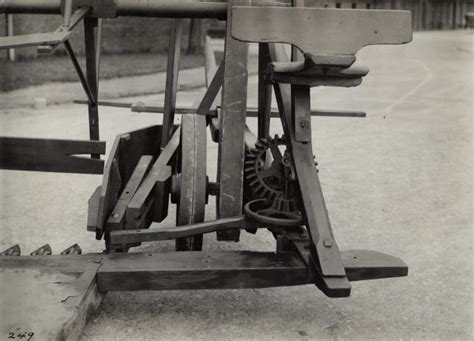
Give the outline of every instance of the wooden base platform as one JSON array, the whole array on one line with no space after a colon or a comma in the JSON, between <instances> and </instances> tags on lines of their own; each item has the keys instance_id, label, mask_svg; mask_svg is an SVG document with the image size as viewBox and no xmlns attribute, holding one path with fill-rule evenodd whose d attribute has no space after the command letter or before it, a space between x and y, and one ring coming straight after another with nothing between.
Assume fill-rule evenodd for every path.
<instances>
[{"instance_id":1,"label":"wooden base platform","mask_svg":"<svg viewBox=\"0 0 474 341\"><path fill-rule=\"evenodd\" d=\"M2 339L7 339L11 335L25 335L26 341L29 335L33 335L32 340L74 340L78 339L84 327L98 307L107 291L146 290L237 289L313 284L313 275L297 252L210 251L206 252L133 253L96 254L57 256L0 256L0 289L2 294L1 307L0 332ZM342 251L342 256L348 280L359 280L406 276L408 269L405 263L397 258L376 251Z\"/></svg>"}]
</instances>

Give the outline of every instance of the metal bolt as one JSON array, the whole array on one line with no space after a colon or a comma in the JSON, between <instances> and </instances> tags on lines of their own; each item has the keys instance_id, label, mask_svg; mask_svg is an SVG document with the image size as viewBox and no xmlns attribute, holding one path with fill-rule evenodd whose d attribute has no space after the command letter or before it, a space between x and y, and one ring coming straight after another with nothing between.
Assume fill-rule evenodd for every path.
<instances>
[{"instance_id":1,"label":"metal bolt","mask_svg":"<svg viewBox=\"0 0 474 341\"><path fill-rule=\"evenodd\" d=\"M333 244L332 240L328 239L326 239L323 241L323 245L328 248L330 248L334 245Z\"/></svg>"},{"instance_id":2,"label":"metal bolt","mask_svg":"<svg viewBox=\"0 0 474 341\"><path fill-rule=\"evenodd\" d=\"M308 120L301 120L299 124L301 128L308 128L310 125Z\"/></svg>"}]
</instances>

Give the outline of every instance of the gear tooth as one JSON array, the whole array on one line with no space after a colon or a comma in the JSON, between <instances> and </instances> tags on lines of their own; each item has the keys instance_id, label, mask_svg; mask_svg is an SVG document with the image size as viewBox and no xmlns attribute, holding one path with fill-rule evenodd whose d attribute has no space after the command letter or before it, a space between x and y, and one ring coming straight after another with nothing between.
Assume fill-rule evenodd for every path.
<instances>
[{"instance_id":1,"label":"gear tooth","mask_svg":"<svg viewBox=\"0 0 474 341\"><path fill-rule=\"evenodd\" d=\"M246 174L246 179L249 180L257 176L256 175L255 173L251 173L247 175Z\"/></svg>"},{"instance_id":2,"label":"gear tooth","mask_svg":"<svg viewBox=\"0 0 474 341\"><path fill-rule=\"evenodd\" d=\"M0 256L20 256L21 254L21 249L19 245L17 244L16 244L9 248L8 248L2 252L1 251Z\"/></svg>"},{"instance_id":3,"label":"gear tooth","mask_svg":"<svg viewBox=\"0 0 474 341\"><path fill-rule=\"evenodd\" d=\"M249 153L245 156L248 158L255 159L257 155L256 155L252 153Z\"/></svg>"},{"instance_id":4,"label":"gear tooth","mask_svg":"<svg viewBox=\"0 0 474 341\"><path fill-rule=\"evenodd\" d=\"M253 186L258 183L258 179L253 180L251 183L250 181L250 186Z\"/></svg>"},{"instance_id":5,"label":"gear tooth","mask_svg":"<svg viewBox=\"0 0 474 341\"><path fill-rule=\"evenodd\" d=\"M252 160L247 160L249 161L245 161L244 164L249 165L254 165L255 162Z\"/></svg>"},{"instance_id":6,"label":"gear tooth","mask_svg":"<svg viewBox=\"0 0 474 341\"><path fill-rule=\"evenodd\" d=\"M52 252L51 248L49 244L46 244L44 245L32 252L31 253L30 255L37 256L47 255L51 255L52 253Z\"/></svg>"},{"instance_id":7,"label":"gear tooth","mask_svg":"<svg viewBox=\"0 0 474 341\"><path fill-rule=\"evenodd\" d=\"M248 167L243 170L246 172L252 172L253 174L254 170L254 167Z\"/></svg>"}]
</instances>

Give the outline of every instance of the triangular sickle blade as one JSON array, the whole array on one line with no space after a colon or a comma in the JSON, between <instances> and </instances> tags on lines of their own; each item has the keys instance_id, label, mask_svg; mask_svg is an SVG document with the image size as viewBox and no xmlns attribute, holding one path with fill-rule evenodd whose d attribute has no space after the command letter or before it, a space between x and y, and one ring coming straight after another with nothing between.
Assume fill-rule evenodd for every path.
<instances>
[{"instance_id":1,"label":"triangular sickle blade","mask_svg":"<svg viewBox=\"0 0 474 341\"><path fill-rule=\"evenodd\" d=\"M52 252L51 248L49 244L45 244L36 250L30 253L32 254L29 255L36 256L51 255L52 253Z\"/></svg>"},{"instance_id":2,"label":"triangular sickle blade","mask_svg":"<svg viewBox=\"0 0 474 341\"><path fill-rule=\"evenodd\" d=\"M76 242L75 244L74 244L66 249L59 254L64 255L69 255L78 254L82 254L82 251L80 247Z\"/></svg>"},{"instance_id":3,"label":"triangular sickle blade","mask_svg":"<svg viewBox=\"0 0 474 341\"><path fill-rule=\"evenodd\" d=\"M15 245L7 249L0 253L0 256L20 256L21 254L21 250L18 244L15 244Z\"/></svg>"}]
</instances>

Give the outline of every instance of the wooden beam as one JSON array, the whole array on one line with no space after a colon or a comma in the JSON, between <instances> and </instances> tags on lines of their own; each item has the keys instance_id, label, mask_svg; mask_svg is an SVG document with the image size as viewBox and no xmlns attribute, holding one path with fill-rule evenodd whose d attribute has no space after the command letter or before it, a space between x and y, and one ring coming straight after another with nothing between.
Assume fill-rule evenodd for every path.
<instances>
[{"instance_id":1,"label":"wooden beam","mask_svg":"<svg viewBox=\"0 0 474 341\"><path fill-rule=\"evenodd\" d=\"M85 141L73 140L47 139L4 137L0 137L0 169L36 171L76 173L95 174L103 174L104 161L85 157L77 156L83 154L94 153L98 155L105 153L105 142L99 141Z\"/></svg>"},{"instance_id":2,"label":"wooden beam","mask_svg":"<svg viewBox=\"0 0 474 341\"><path fill-rule=\"evenodd\" d=\"M289 252L283 253L268 253L245 251L224 251L202 252L189 251L185 252L154 254L142 253L116 254L112 257L105 259L97 275L99 291L147 290L178 290L201 289L235 289L298 285L310 283L305 265L296 253Z\"/></svg>"},{"instance_id":3,"label":"wooden beam","mask_svg":"<svg viewBox=\"0 0 474 341\"><path fill-rule=\"evenodd\" d=\"M247 104L247 78L248 44L237 41L232 36L232 14L236 5L250 5L250 0L228 0L228 15L225 44L224 59L224 68L225 72L222 93L221 113L219 119L219 130L218 169L217 180L220 189L217 201L217 213L219 218L230 217L240 215L242 211L243 191L244 147L244 136ZM223 240L239 241L240 229L218 231L217 240Z\"/></svg>"}]
</instances>

